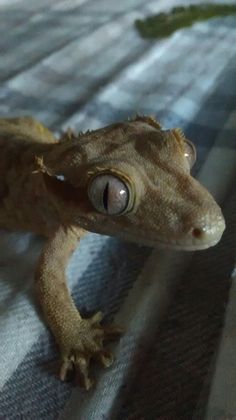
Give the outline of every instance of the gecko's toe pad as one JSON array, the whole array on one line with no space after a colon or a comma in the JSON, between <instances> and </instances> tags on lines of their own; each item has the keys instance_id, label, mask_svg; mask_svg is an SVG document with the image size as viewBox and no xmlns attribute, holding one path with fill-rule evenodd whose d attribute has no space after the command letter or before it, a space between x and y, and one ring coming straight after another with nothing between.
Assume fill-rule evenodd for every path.
<instances>
[{"instance_id":1,"label":"gecko's toe pad","mask_svg":"<svg viewBox=\"0 0 236 420\"><path fill-rule=\"evenodd\" d=\"M100 323L103 315L99 312L89 319L83 319L76 322L76 325L72 322L70 331L66 333L60 343L62 359L62 365L60 371L60 379L64 381L74 376L76 380L81 386L87 390L93 386L93 382L89 376L89 364L92 359L101 363L103 367L109 367L113 361L113 357L112 353L104 348L104 341L117 339L122 334L123 330L119 327L114 325L102 326Z\"/></svg>"}]
</instances>

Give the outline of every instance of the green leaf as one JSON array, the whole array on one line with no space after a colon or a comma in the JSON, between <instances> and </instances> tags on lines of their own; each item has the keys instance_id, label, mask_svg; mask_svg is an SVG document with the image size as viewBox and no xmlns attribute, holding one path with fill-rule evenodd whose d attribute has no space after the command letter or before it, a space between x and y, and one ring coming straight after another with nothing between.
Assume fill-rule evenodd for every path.
<instances>
[{"instance_id":1,"label":"green leaf","mask_svg":"<svg viewBox=\"0 0 236 420\"><path fill-rule=\"evenodd\" d=\"M207 20L212 18L232 15L236 14L236 5L230 4L213 4L209 3L207 4L193 5L185 7L180 6L173 8L169 13L160 13L154 16L148 17L143 20L136 20L135 25L142 37L147 38L161 38L169 35L179 29L191 26L194 22Z\"/></svg>"}]
</instances>

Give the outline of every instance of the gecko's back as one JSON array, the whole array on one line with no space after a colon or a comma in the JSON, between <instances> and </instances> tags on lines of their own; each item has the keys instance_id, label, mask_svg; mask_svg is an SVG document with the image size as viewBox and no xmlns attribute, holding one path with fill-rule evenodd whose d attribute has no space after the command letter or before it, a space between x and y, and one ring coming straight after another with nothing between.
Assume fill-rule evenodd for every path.
<instances>
[{"instance_id":1,"label":"gecko's back","mask_svg":"<svg viewBox=\"0 0 236 420\"><path fill-rule=\"evenodd\" d=\"M37 220L37 206L42 205L39 201L39 195L42 195L42 188L40 181L40 177L33 177L33 171L35 156L40 155L50 143L55 142L53 135L43 126L31 117L21 117L23 118L0 119L0 222L0 227L15 230L27 230L43 233L40 224L40 220Z\"/></svg>"}]
</instances>

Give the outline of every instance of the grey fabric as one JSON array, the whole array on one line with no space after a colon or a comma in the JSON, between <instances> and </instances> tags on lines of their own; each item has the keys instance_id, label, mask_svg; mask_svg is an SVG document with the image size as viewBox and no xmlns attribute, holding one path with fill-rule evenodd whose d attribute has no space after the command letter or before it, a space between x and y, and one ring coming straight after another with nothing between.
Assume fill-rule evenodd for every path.
<instances>
[{"instance_id":1,"label":"grey fabric","mask_svg":"<svg viewBox=\"0 0 236 420\"><path fill-rule=\"evenodd\" d=\"M0 65L0 116L33 115L58 133L69 126L79 130L93 129L132 116L137 112L155 115L165 127L181 126L197 146L198 160L194 171L210 189L222 204L226 216L228 229L220 245L208 251L192 255L183 253L169 254L93 234L88 235L74 254L68 269L69 282L75 302L84 313L102 309L108 321L114 317L127 327L126 336L114 348L118 359L113 368L104 373L98 368L94 368L98 383L96 390L87 394L69 384L61 384L55 375L57 354L53 339L43 324L33 290L34 267L42 246L42 240L30 234L17 234L1 231L0 286L0 418L7 419L105 419L178 419L203 418L210 388L214 362L223 323L235 253L235 207L232 197L235 180L236 154L235 142L236 116L235 106L236 102L236 18L232 17L195 24L192 28L184 29L161 41L147 41L140 38L132 25L135 19L167 8L165 1L122 0L118 2L87 0L32 1L28 0L0 1L1 56ZM168 6L184 3L171 0Z\"/></svg>"}]
</instances>

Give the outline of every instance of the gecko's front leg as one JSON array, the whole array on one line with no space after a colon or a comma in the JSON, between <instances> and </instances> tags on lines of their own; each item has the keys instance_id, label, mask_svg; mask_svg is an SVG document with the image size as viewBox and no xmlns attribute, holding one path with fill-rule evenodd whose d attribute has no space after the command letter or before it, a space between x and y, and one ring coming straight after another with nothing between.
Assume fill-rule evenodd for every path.
<instances>
[{"instance_id":1,"label":"gecko's front leg","mask_svg":"<svg viewBox=\"0 0 236 420\"><path fill-rule=\"evenodd\" d=\"M40 258L36 273L36 290L45 316L60 349L62 360L62 364L60 372L60 379L65 380L72 371L75 371L77 379L82 386L88 389L93 385L93 381L89 377L89 364L91 359L96 359L105 367L109 367L113 360L112 354L103 348L103 340L112 339L122 332L118 327L110 326L105 327L100 325L102 317L101 313L99 312L89 319L83 319L74 304L66 285L65 269L69 258L73 252L80 238L86 232L81 230L75 233L71 230L60 227L54 235L49 239L44 248Z\"/></svg>"}]
</instances>

